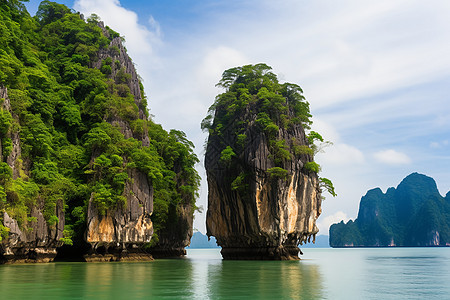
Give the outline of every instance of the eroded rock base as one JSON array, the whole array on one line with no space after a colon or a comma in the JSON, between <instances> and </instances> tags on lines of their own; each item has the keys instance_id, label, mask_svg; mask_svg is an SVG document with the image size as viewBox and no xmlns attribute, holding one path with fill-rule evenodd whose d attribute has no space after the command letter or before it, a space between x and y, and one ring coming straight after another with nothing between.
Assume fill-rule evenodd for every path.
<instances>
[{"instance_id":1,"label":"eroded rock base","mask_svg":"<svg viewBox=\"0 0 450 300\"><path fill-rule=\"evenodd\" d=\"M0 256L0 264L8 264L19 263L17 264L26 263L46 263L54 261L57 254L56 248L41 248L17 248L10 251L12 249L8 249L4 254Z\"/></svg>"},{"instance_id":2,"label":"eroded rock base","mask_svg":"<svg viewBox=\"0 0 450 300\"><path fill-rule=\"evenodd\" d=\"M169 258L181 258L185 256L186 256L186 250L183 248L173 248L169 249L159 248L154 248L150 250L151 255L156 259Z\"/></svg>"},{"instance_id":3,"label":"eroded rock base","mask_svg":"<svg viewBox=\"0 0 450 300\"><path fill-rule=\"evenodd\" d=\"M123 253L119 255L113 254L88 254L84 256L85 261L88 262L108 262L129 261L150 261L154 260L152 256L150 254L146 253Z\"/></svg>"},{"instance_id":4,"label":"eroded rock base","mask_svg":"<svg viewBox=\"0 0 450 300\"><path fill-rule=\"evenodd\" d=\"M239 247L226 247L222 248L221 253L224 260L299 260L299 254L302 254L299 248L295 246L280 246L276 247L257 248Z\"/></svg>"},{"instance_id":5,"label":"eroded rock base","mask_svg":"<svg viewBox=\"0 0 450 300\"><path fill-rule=\"evenodd\" d=\"M128 245L131 247L125 247L106 245L99 246L93 246L83 257L86 262L103 262L126 261L149 261L153 260L152 255L148 253L143 249L134 245Z\"/></svg>"}]
</instances>

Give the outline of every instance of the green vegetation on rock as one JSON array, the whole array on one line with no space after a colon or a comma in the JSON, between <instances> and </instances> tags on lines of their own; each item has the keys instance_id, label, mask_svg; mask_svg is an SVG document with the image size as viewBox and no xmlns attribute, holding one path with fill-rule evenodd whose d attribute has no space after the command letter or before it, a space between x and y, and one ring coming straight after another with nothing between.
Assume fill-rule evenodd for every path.
<instances>
[{"instance_id":1,"label":"green vegetation on rock","mask_svg":"<svg viewBox=\"0 0 450 300\"><path fill-rule=\"evenodd\" d=\"M202 129L209 132L209 142L214 140L215 147L220 147L220 161L229 168L237 170L234 178L231 178L232 189L244 191L238 187L248 185L243 174L251 172L240 162L245 154L245 150L252 142L256 135L263 133L269 149L267 159L273 162L273 166L265 170L271 178L284 180L289 178L286 166L293 160L304 162L302 171L316 173L320 172L320 167L313 159L313 155L320 151L323 144L327 144L318 133L311 131L301 140L294 138L287 140L283 138L283 132L290 132L290 135L296 135L295 131L309 130L312 123L309 104L304 98L302 89L298 85L290 83L280 83L270 67L263 63L254 65L246 65L225 70L217 86L226 90L219 94L201 124ZM325 188L334 196L336 195L331 181L325 178L321 179Z\"/></svg>"},{"instance_id":2,"label":"green vegetation on rock","mask_svg":"<svg viewBox=\"0 0 450 300\"><path fill-rule=\"evenodd\" d=\"M440 195L435 182L432 178L416 173L408 175L396 188L389 188L385 194L378 188L368 191L366 195L362 197L357 219L346 223L342 222L330 226L330 246L335 247L363 247L386 246L448 246L450 242L450 198L448 193L445 198Z\"/></svg>"},{"instance_id":3,"label":"green vegetation on rock","mask_svg":"<svg viewBox=\"0 0 450 300\"><path fill-rule=\"evenodd\" d=\"M43 201L44 216L50 227L59 221L54 212L58 201L64 200L65 218L64 242L69 244L81 238L85 230L87 205L91 195L100 215L112 209L127 205L124 188L129 179L128 172L136 168L146 174L154 189L154 212L152 218L156 232L165 227L170 209L176 209L182 203L190 202L194 210L200 179L194 167L198 160L193 151L193 145L181 131L173 130L168 132L151 120L140 118L140 112L148 118L147 102L140 82L141 95L133 95L130 90L131 76L118 60L114 61L109 56L100 60L99 51L109 51L118 55L120 50L117 46L110 47L111 41L119 36L114 30L99 26L98 17L92 16L86 21L78 14L63 5L48 1L42 1L35 17L30 16L21 1L0 1L0 88L7 88L11 111L7 109L2 98L0 113L0 135L2 150L2 161L0 167L0 213L6 212L24 228L31 222L29 218L32 207ZM14 167L20 175L13 177L11 167L5 162L13 149L11 139L18 132L20 137L21 156L16 159ZM124 134L123 129L115 120L121 120L126 128L130 128L133 137ZM6 235L7 230L0 226L2 238ZM150 140L149 145L143 145L143 140Z\"/></svg>"}]
</instances>

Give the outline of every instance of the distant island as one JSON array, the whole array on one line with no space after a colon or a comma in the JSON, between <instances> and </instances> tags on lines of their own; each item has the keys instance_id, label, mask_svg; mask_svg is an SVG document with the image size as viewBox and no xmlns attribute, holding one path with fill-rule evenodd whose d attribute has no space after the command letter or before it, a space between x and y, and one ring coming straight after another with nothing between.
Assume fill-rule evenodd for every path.
<instances>
[{"instance_id":1,"label":"distant island","mask_svg":"<svg viewBox=\"0 0 450 300\"><path fill-rule=\"evenodd\" d=\"M216 240L214 237L210 237L209 241L207 236L198 231L194 232L190 242L190 245L186 248L189 249L197 249L216 248L220 248L217 244Z\"/></svg>"},{"instance_id":2,"label":"distant island","mask_svg":"<svg viewBox=\"0 0 450 300\"><path fill-rule=\"evenodd\" d=\"M311 242L300 246L301 249L318 248L330 248L329 241L329 236L327 235L317 235L315 239L315 243L313 243Z\"/></svg>"},{"instance_id":3,"label":"distant island","mask_svg":"<svg viewBox=\"0 0 450 300\"><path fill-rule=\"evenodd\" d=\"M408 175L396 188L390 188L384 194L379 187L371 190L361 199L357 220L344 223L343 221L330 227L330 247L378 247L399 246L412 247L435 246L450 246L450 192L446 193L446 197L442 197L433 178L417 173Z\"/></svg>"}]
</instances>

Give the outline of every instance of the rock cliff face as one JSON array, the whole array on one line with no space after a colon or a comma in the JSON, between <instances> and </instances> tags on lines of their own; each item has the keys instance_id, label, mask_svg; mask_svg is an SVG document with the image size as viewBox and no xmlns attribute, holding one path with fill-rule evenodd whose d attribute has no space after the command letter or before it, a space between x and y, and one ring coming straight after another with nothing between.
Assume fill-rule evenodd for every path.
<instances>
[{"instance_id":1,"label":"rock cliff face","mask_svg":"<svg viewBox=\"0 0 450 300\"><path fill-rule=\"evenodd\" d=\"M174 257L178 257L186 255L185 247L189 246L191 238L193 234L193 209L191 203L185 203L177 208L172 208L169 214L169 219L164 229L160 231L158 238L159 240L156 246L150 250L151 255L156 258Z\"/></svg>"},{"instance_id":2,"label":"rock cliff face","mask_svg":"<svg viewBox=\"0 0 450 300\"><path fill-rule=\"evenodd\" d=\"M63 244L59 241L63 236L63 231L65 222L65 218L63 204L61 200L57 201L54 213L58 220L51 226L46 221L43 214L44 208L44 203L41 199L37 199L36 204L31 208L30 216L27 220L23 220L21 225L16 219L9 216L5 210L2 216L3 226L9 229L8 238L0 242L0 263L22 262L48 262L53 260L57 254L56 249ZM26 178L27 169L24 169L20 159L21 155L20 139L18 131L9 131L7 136L11 141L12 149L6 159L2 158L0 161L5 160L12 171L12 178L16 179L20 178L22 173ZM3 99L1 106L2 111L8 111L15 120L17 117L11 110L10 100L8 96L7 88L0 86L0 99ZM0 151L6 146L0 144ZM12 193L6 197L16 197Z\"/></svg>"},{"instance_id":3,"label":"rock cliff face","mask_svg":"<svg viewBox=\"0 0 450 300\"><path fill-rule=\"evenodd\" d=\"M378 188L368 191L366 195L362 197L357 220L346 223L333 224L330 228L330 247L380 247L405 246L450 246L450 230L448 226L449 222L450 204L448 197L444 198L440 195L435 182L432 178L418 173L408 175L396 188L389 188L385 194Z\"/></svg>"},{"instance_id":4,"label":"rock cliff face","mask_svg":"<svg viewBox=\"0 0 450 300\"><path fill-rule=\"evenodd\" d=\"M190 197L178 206L169 206L168 219L158 233L158 242L149 250L143 249L144 245L150 242L154 231L151 216L153 212L153 190L152 183L145 174L137 169L128 170L128 180L124 190L127 206L107 211L105 216L100 216L92 202L92 196L89 202L87 218L88 225L86 235L86 241L92 245L92 252L84 257L88 260L122 260L128 257L141 259L150 258L147 251L156 258L184 256L186 253L185 247L189 245L193 229L193 209ZM120 84L126 84L134 98L134 102L138 108L138 118L146 121L145 107L137 73L133 63L127 54L120 37L112 38L109 47L99 51L97 60L92 66L100 69L104 61L108 59L112 62L110 78ZM133 138L141 142L144 147L150 146L150 141L147 127L144 127L142 132L138 133L130 128L130 123L117 116L112 116L106 121L115 126L119 127L125 138ZM99 25L105 36L109 37L109 34L101 21ZM185 184L179 182L180 186Z\"/></svg>"},{"instance_id":5,"label":"rock cliff face","mask_svg":"<svg viewBox=\"0 0 450 300\"><path fill-rule=\"evenodd\" d=\"M9 228L9 235L8 239L0 244L0 259L5 263L9 263L14 262L18 263L39 262L48 262L53 261L57 254L57 248L63 244L59 241L63 237L64 221L64 215L62 201L59 201L56 208L56 216L59 218L57 224L49 227L42 213L43 208L40 204L31 210L31 218L35 218L25 228L21 227L16 220L11 218L5 211L3 217L3 223L5 227Z\"/></svg>"},{"instance_id":6,"label":"rock cliff face","mask_svg":"<svg viewBox=\"0 0 450 300\"><path fill-rule=\"evenodd\" d=\"M22 167L20 159L21 155L20 138L19 133L16 129L15 131L10 131L6 134L11 140L12 148L11 153L6 157L6 161L12 170L12 178L16 179L20 177L20 171ZM6 87L0 86L0 99L4 99L1 105L1 109L10 113L13 119L17 120L19 118L11 111L11 104ZM3 161L3 155L4 154L0 153L1 160ZM6 145L2 145L0 140L1 149ZM22 170L27 172L29 170Z\"/></svg>"},{"instance_id":7,"label":"rock cliff face","mask_svg":"<svg viewBox=\"0 0 450 300\"><path fill-rule=\"evenodd\" d=\"M91 197L88 204L87 221L86 241L92 245L92 249L84 258L89 261L99 261L137 259L152 259L143 248L144 244L149 243L153 234L153 225L151 219L151 215L153 211L153 188L146 175L137 169L132 169L127 171L129 179L126 184L124 191L127 205L111 210L107 210L105 215L100 215L94 204ZM109 47L99 51L97 61L93 63L93 67L100 69L104 60L111 59L111 71L110 78L127 85L134 98L135 103L139 109L139 119L146 120L142 95L136 70L119 37L115 37L111 42ZM114 126L118 126L125 138L134 138L142 142L143 147L148 147L150 143L147 127L140 135L133 134L129 124L118 116L112 116L107 121ZM99 25L104 35L109 38L109 34L101 21ZM120 72L123 78L118 78Z\"/></svg>"},{"instance_id":8,"label":"rock cliff face","mask_svg":"<svg viewBox=\"0 0 450 300\"><path fill-rule=\"evenodd\" d=\"M207 235L215 237L222 248L223 259L298 259L299 250L298 245L311 239L319 231L315 223L321 212L321 192L317 174L304 168L305 163L313 161L308 151L294 153L294 148L310 148L302 124L281 125L279 115L271 115L272 124L261 124L264 103L257 94L251 102L234 114L231 121L227 121L225 126L220 126L220 134L216 134L221 116L229 114L230 102L226 105L216 102L214 121L211 125L205 159L205 165L207 173L208 189ZM295 119L295 110L284 100L283 118ZM236 82L243 80L238 75ZM237 141L245 139L244 143Z\"/></svg>"},{"instance_id":9,"label":"rock cliff face","mask_svg":"<svg viewBox=\"0 0 450 300\"><path fill-rule=\"evenodd\" d=\"M153 210L153 189L149 184L146 176L137 170L132 170L128 172L130 180L125 187L125 193L127 195L127 206L114 210L107 210L105 215L101 216L92 201L92 196L89 202L87 217L87 222L86 241L92 245L92 250L84 257L88 261L108 261L134 259L145 260L151 259L151 256L147 254L143 248L144 243L149 243L153 234L153 225L150 217Z\"/></svg>"},{"instance_id":10,"label":"rock cliff face","mask_svg":"<svg viewBox=\"0 0 450 300\"><path fill-rule=\"evenodd\" d=\"M148 117L145 115L146 103L143 102L143 95L140 87L138 75L131 59L128 55L120 37L116 37L112 39L108 48L101 49L98 53L98 60L93 63L92 67L101 69L102 65L102 62L109 58L111 59L111 71L110 78L115 80L118 83L126 84L130 90L130 92L134 97L135 103L139 109L138 118L144 120ZM128 124L119 118L113 118L108 121L114 124L118 124L122 129L122 133L124 134L125 138L134 137L142 141L144 147L148 147L149 143L148 130L145 128L143 133L138 136L134 136L132 131ZM104 35L109 38L110 36L109 32L105 29L103 21L98 23Z\"/></svg>"}]
</instances>

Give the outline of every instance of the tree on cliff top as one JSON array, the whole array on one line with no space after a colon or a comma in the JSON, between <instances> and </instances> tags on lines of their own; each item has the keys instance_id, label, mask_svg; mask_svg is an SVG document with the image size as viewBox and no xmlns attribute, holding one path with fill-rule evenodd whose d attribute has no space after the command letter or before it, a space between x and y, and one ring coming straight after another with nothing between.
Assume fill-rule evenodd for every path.
<instances>
[{"instance_id":1,"label":"tree on cliff top","mask_svg":"<svg viewBox=\"0 0 450 300\"><path fill-rule=\"evenodd\" d=\"M294 138L286 141L280 134L281 130L294 131L297 126L310 131L312 122L309 105L304 96L300 86L290 83L280 83L269 65L261 63L254 65L248 65L232 68L224 71L222 77L217 86L226 89L223 93L219 94L201 124L202 129L209 132L209 141L217 138L222 157L220 161L230 166L233 161L238 161L248 141L247 132L248 127L256 124L256 128L263 132L268 142L270 154L268 158L273 160L275 167L266 171L273 177L286 178L287 170L283 169L287 162L295 159L303 162L303 171L318 173L320 169L319 165L313 161L313 155L321 148L316 143L324 143L323 137L311 130L305 140L301 141ZM238 174L232 183L233 189L239 190L239 184L246 185L245 174L244 170ZM329 179L321 178L321 187L336 196L333 185Z\"/></svg>"}]
</instances>

